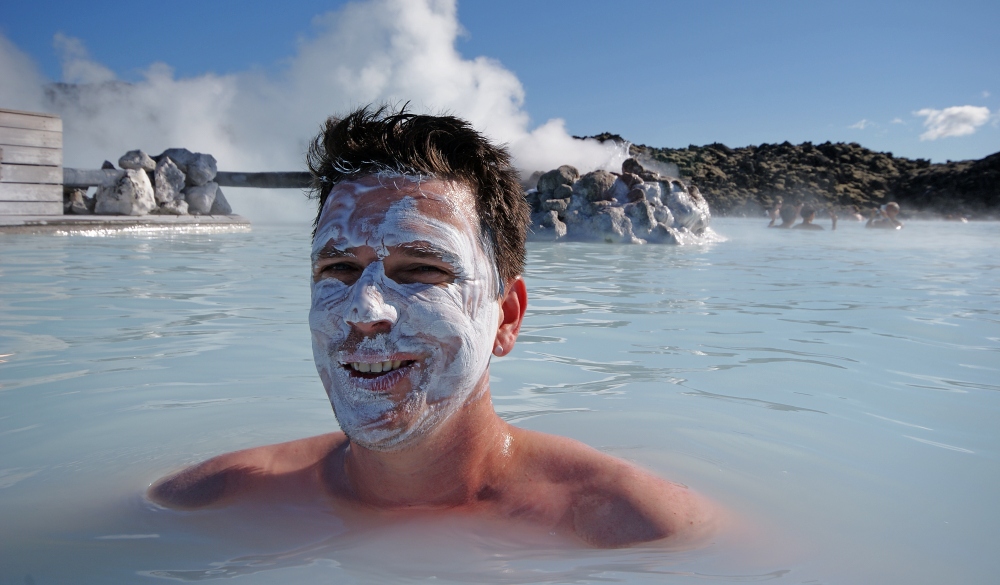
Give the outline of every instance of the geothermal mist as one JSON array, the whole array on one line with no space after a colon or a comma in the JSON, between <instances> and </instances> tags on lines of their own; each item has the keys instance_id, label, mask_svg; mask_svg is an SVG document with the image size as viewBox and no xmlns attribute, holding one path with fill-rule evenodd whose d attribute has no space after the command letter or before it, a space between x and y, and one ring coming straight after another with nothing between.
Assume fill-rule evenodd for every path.
<instances>
[{"instance_id":1,"label":"geothermal mist","mask_svg":"<svg viewBox=\"0 0 1000 585\"><path fill-rule=\"evenodd\" d=\"M105 158L114 161L128 150L139 148L153 155L174 146L215 155L221 171L303 170L305 148L326 117L366 103L409 103L417 113L450 113L467 119L495 140L507 144L523 174L571 163L583 171L599 168L619 169L624 156L621 147L573 139L557 118L534 128L523 108L524 90L516 76L496 61L483 57L464 59L454 47L461 30L454 1L410 0L371 0L315 17L316 34L301 42L289 64L273 76L251 71L227 75L210 74L177 79L168 63L154 63L145 70L141 82L118 82L112 70L90 59L81 40L59 34L53 39L62 61L64 83L47 86L32 60L0 35L0 107L55 112L64 118L64 165L69 167L98 168ZM314 207L297 191L246 190L226 190L236 212L258 221L294 221L311 219Z\"/></svg>"}]
</instances>

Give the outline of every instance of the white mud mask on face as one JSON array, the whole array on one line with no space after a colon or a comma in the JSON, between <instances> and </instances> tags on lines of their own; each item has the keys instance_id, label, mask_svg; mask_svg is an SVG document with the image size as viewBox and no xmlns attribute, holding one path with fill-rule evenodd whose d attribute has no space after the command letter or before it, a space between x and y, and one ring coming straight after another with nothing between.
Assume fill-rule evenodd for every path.
<instances>
[{"instance_id":1,"label":"white mud mask on face","mask_svg":"<svg viewBox=\"0 0 1000 585\"><path fill-rule=\"evenodd\" d=\"M342 429L353 442L375 451L400 450L424 437L486 388L488 365L499 321L498 275L480 242L470 194L463 186L441 180L379 175L338 184L328 196L314 237L312 299L310 318L315 363ZM447 281L428 284L427 274L440 275L436 267L444 266L449 272Z\"/></svg>"}]
</instances>

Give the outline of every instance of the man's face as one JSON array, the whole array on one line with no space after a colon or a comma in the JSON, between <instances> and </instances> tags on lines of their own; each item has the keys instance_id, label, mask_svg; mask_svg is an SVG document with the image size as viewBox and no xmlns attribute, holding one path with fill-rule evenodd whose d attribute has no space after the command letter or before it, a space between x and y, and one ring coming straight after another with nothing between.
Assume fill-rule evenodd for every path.
<instances>
[{"instance_id":1,"label":"man's face","mask_svg":"<svg viewBox=\"0 0 1000 585\"><path fill-rule=\"evenodd\" d=\"M382 451L398 450L428 433L487 387L487 368L499 321L498 284L497 272L480 244L473 200L468 188L448 181L391 175L366 177L334 186L321 214L312 250L312 301L310 317L315 362L342 429L356 444Z\"/></svg>"}]
</instances>

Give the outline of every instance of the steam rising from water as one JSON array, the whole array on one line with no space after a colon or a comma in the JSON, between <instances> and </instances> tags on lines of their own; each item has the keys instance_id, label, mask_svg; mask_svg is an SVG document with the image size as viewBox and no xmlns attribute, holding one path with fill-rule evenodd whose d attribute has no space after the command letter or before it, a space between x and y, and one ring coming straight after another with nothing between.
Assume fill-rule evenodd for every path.
<instances>
[{"instance_id":1,"label":"steam rising from water","mask_svg":"<svg viewBox=\"0 0 1000 585\"><path fill-rule=\"evenodd\" d=\"M559 118L533 128L524 107L524 90L516 75L488 57L464 59L454 47L460 29L454 0L368 0L314 18L317 34L302 41L287 66L272 76L254 70L228 75L209 74L177 79L168 63L153 63L143 73L143 79L135 83L119 82L111 70L90 58L81 40L59 34L54 40L62 60L63 82L43 93L44 81L31 59L0 35L0 107L56 112L64 119L65 166L97 169L105 158L114 160L128 150L139 148L153 154L174 146L214 154L222 171L303 170L306 145L326 117L369 102L409 103L417 113L450 113L467 119L493 139L508 144L523 174L571 163L582 171L620 167L623 148L572 139ZM299 220L313 217L313 205L294 191L246 190L226 190L236 211L255 220Z\"/></svg>"}]
</instances>

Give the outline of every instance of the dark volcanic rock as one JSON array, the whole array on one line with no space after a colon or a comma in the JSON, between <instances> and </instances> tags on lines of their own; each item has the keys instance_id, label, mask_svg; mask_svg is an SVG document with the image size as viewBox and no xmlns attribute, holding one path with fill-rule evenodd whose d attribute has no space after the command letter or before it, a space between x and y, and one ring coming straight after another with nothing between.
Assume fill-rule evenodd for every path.
<instances>
[{"instance_id":1,"label":"dark volcanic rock","mask_svg":"<svg viewBox=\"0 0 1000 585\"><path fill-rule=\"evenodd\" d=\"M1000 213L1000 152L980 160L933 164L924 159L908 159L866 149L855 143L792 144L785 143L733 148L720 144L673 149L631 145L630 152L639 160L652 160L676 165L684 179L698 187L714 214L758 215L781 197L787 202L810 201L819 206L857 206L865 208L897 200L906 211L927 211L941 213L982 215ZM630 165L623 165L623 170L636 174Z\"/></svg>"}]
</instances>

